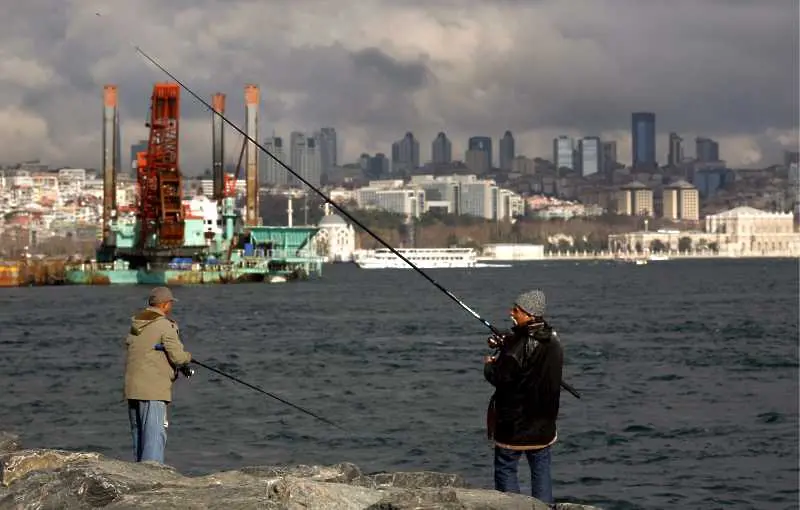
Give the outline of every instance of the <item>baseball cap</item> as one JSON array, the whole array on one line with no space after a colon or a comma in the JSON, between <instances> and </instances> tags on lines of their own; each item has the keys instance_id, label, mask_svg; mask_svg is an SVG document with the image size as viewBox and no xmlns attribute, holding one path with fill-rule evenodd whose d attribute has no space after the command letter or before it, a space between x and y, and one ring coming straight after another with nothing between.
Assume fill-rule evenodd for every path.
<instances>
[{"instance_id":1,"label":"baseball cap","mask_svg":"<svg viewBox=\"0 0 800 510\"><path fill-rule=\"evenodd\" d=\"M178 301L172 294L171 290L166 287L157 287L152 289L149 295L149 299L148 301L150 305L155 305L164 303L172 301Z\"/></svg>"}]
</instances>

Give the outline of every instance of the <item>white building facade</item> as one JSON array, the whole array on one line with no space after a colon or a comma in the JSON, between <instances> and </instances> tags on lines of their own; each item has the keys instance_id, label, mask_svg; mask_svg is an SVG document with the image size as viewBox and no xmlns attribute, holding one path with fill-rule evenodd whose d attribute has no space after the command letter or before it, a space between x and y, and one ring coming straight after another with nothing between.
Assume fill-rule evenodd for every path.
<instances>
[{"instance_id":1,"label":"white building facade","mask_svg":"<svg viewBox=\"0 0 800 510\"><path fill-rule=\"evenodd\" d=\"M355 251L356 235L353 226L348 224L342 217L334 213L331 213L329 204L325 204L325 214L318 225L320 229L314 237L316 252L323 256L327 262L349 262L353 260L353 255Z\"/></svg>"}]
</instances>

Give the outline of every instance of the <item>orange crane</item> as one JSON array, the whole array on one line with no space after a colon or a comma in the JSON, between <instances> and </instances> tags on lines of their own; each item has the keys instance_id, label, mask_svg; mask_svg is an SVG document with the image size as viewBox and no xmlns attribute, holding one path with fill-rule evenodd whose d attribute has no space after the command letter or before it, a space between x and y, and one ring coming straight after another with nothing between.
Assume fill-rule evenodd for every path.
<instances>
[{"instance_id":1,"label":"orange crane","mask_svg":"<svg viewBox=\"0 0 800 510\"><path fill-rule=\"evenodd\" d=\"M153 88L150 111L150 121L146 124L150 129L147 152L137 154L137 180L139 191L137 214L139 233L137 247L141 250L152 247L157 249L181 247L184 240L184 213L182 205L182 187L180 170L178 165L179 151L179 114L180 86L176 83L156 83ZM155 234L155 246L149 243Z\"/></svg>"}]
</instances>

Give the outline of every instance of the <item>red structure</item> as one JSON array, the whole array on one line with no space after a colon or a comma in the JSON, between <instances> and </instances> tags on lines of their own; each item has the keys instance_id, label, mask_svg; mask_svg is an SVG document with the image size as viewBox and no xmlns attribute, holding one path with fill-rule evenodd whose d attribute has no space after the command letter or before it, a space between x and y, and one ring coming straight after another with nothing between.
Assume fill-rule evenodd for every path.
<instances>
[{"instance_id":1,"label":"red structure","mask_svg":"<svg viewBox=\"0 0 800 510\"><path fill-rule=\"evenodd\" d=\"M178 164L179 112L180 86L174 83L158 83L154 85L151 101L150 120L147 125L150 129L147 153L138 153L137 177L139 192L138 217L140 228L138 247L142 249L149 244L148 240L156 234L155 248L170 248L182 246L184 236L184 211L182 205L182 189L181 176Z\"/></svg>"}]
</instances>

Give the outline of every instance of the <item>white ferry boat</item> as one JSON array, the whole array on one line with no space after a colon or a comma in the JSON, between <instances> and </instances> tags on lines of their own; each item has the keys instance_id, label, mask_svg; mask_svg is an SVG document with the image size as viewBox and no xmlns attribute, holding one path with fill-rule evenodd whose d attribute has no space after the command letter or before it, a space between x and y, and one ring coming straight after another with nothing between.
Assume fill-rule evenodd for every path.
<instances>
[{"instance_id":1,"label":"white ferry boat","mask_svg":"<svg viewBox=\"0 0 800 510\"><path fill-rule=\"evenodd\" d=\"M435 248L427 249L408 248L396 250L420 269L453 268L472 268L477 267L477 252L470 248ZM355 250L353 260L359 267L367 269L412 269L408 264L389 249L382 248L373 250Z\"/></svg>"}]
</instances>

